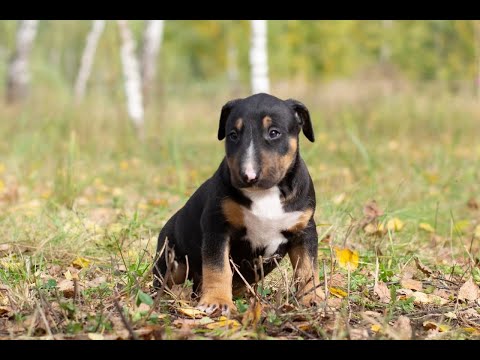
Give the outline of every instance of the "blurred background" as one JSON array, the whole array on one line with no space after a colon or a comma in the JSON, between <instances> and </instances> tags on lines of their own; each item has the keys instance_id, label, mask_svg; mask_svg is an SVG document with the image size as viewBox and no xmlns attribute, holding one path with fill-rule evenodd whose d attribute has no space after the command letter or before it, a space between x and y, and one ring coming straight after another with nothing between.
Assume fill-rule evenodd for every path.
<instances>
[{"instance_id":1,"label":"blurred background","mask_svg":"<svg viewBox=\"0 0 480 360\"><path fill-rule=\"evenodd\" d=\"M223 157L223 144L216 139L220 109L227 101L263 90L281 98L294 98L303 102L311 112L317 141L312 145L302 138L302 152L315 181L319 203L317 221L336 225L340 234L350 216L361 214L361 204L374 197L390 211L417 222L426 221L447 231L453 217L463 217L464 205L479 190L480 122L480 21L467 20L275 21L219 21L136 20L42 21L0 21L0 118L0 200L4 237L29 240L35 233L56 243L80 237L99 240L79 230L74 237L72 227L88 224L129 226L141 235L159 230L163 222L207 178L212 175ZM436 221L443 213L445 222Z\"/></svg>"}]
</instances>

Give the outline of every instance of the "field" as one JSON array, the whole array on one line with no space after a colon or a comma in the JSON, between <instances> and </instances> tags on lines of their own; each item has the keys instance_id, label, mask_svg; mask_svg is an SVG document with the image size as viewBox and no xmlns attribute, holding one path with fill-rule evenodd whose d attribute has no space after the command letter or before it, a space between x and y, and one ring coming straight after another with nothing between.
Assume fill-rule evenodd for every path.
<instances>
[{"instance_id":1,"label":"field","mask_svg":"<svg viewBox=\"0 0 480 360\"><path fill-rule=\"evenodd\" d=\"M45 89L37 89L25 106L0 107L0 339L54 338L59 339L272 339L480 339L479 261L480 235L480 109L477 97L467 92L449 93L440 86L368 81L359 80L318 85L276 84L274 94L282 98L294 97L309 106L317 140L313 144L301 137L301 152L314 180L317 196L316 220L319 234L319 281L329 293L328 302L306 309L297 303L288 259L283 259L281 266L244 297L235 300L239 311L229 319L210 318L192 311L195 301L190 299L191 285L177 286L163 298L153 296L151 270L157 235L163 224L216 169L223 156L223 143L216 140L220 107L234 96L214 89L168 90L148 107L146 141L139 143L130 124L123 103L108 102L101 93L91 94L82 105L71 105L70 98Z\"/></svg>"}]
</instances>

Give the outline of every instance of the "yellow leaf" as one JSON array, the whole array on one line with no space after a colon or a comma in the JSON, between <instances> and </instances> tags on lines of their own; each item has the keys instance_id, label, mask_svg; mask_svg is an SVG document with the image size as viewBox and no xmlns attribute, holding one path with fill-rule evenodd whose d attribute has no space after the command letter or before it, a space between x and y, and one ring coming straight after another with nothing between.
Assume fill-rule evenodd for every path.
<instances>
[{"instance_id":1,"label":"yellow leaf","mask_svg":"<svg viewBox=\"0 0 480 360\"><path fill-rule=\"evenodd\" d=\"M480 225L477 225L474 231L474 234L475 238L480 238Z\"/></svg>"},{"instance_id":2,"label":"yellow leaf","mask_svg":"<svg viewBox=\"0 0 480 360\"><path fill-rule=\"evenodd\" d=\"M104 340L104 336L102 334L96 333L88 333L87 335L90 340Z\"/></svg>"},{"instance_id":3,"label":"yellow leaf","mask_svg":"<svg viewBox=\"0 0 480 360\"><path fill-rule=\"evenodd\" d=\"M120 165L120 169L125 170L127 170L129 166L129 163L128 162L124 160L125 161L121 161L119 167Z\"/></svg>"},{"instance_id":4,"label":"yellow leaf","mask_svg":"<svg viewBox=\"0 0 480 360\"><path fill-rule=\"evenodd\" d=\"M434 233L435 231L435 230L430 224L426 223L420 223L418 227L419 227L419 229L423 230L429 233Z\"/></svg>"},{"instance_id":5,"label":"yellow leaf","mask_svg":"<svg viewBox=\"0 0 480 360\"><path fill-rule=\"evenodd\" d=\"M72 263L73 266L82 269L80 268L84 268L88 267L91 262L90 260L81 257L77 257Z\"/></svg>"},{"instance_id":6,"label":"yellow leaf","mask_svg":"<svg viewBox=\"0 0 480 360\"><path fill-rule=\"evenodd\" d=\"M5 185L3 181L0 179L0 192L4 190L5 189Z\"/></svg>"},{"instance_id":7,"label":"yellow leaf","mask_svg":"<svg viewBox=\"0 0 480 360\"><path fill-rule=\"evenodd\" d=\"M460 220L454 223L454 231L458 232L459 233L464 233L466 229L467 229L470 224L471 223L467 220Z\"/></svg>"},{"instance_id":8,"label":"yellow leaf","mask_svg":"<svg viewBox=\"0 0 480 360\"><path fill-rule=\"evenodd\" d=\"M187 307L181 307L176 309L178 312L184 315L188 316L192 318L202 317L206 315L206 313L202 311L195 308L186 306Z\"/></svg>"},{"instance_id":9,"label":"yellow leaf","mask_svg":"<svg viewBox=\"0 0 480 360\"><path fill-rule=\"evenodd\" d=\"M375 225L377 224L372 223L368 223L363 229L367 234L381 234L383 231L383 225L381 224Z\"/></svg>"},{"instance_id":10,"label":"yellow leaf","mask_svg":"<svg viewBox=\"0 0 480 360\"><path fill-rule=\"evenodd\" d=\"M394 219L390 219L387 224L387 229L391 231L397 232L401 230L404 226L404 222L397 218L392 218Z\"/></svg>"},{"instance_id":11,"label":"yellow leaf","mask_svg":"<svg viewBox=\"0 0 480 360\"><path fill-rule=\"evenodd\" d=\"M353 251L347 248L342 249L338 248L335 248L336 254L340 267L351 271L356 269L358 266L359 260L359 256L357 251Z\"/></svg>"},{"instance_id":12,"label":"yellow leaf","mask_svg":"<svg viewBox=\"0 0 480 360\"><path fill-rule=\"evenodd\" d=\"M241 327L241 324L236 320L232 319L228 319L224 316L221 316L217 322L211 323L206 325L207 328L212 330L215 329L224 328L228 328L235 329Z\"/></svg>"},{"instance_id":13,"label":"yellow leaf","mask_svg":"<svg viewBox=\"0 0 480 360\"><path fill-rule=\"evenodd\" d=\"M347 293L344 291L338 288L332 287L330 287L329 290L331 294L340 298L343 298L347 296Z\"/></svg>"},{"instance_id":14,"label":"yellow leaf","mask_svg":"<svg viewBox=\"0 0 480 360\"><path fill-rule=\"evenodd\" d=\"M372 325L371 326L371 331L375 332L379 332L382 328L379 324L374 324Z\"/></svg>"}]
</instances>

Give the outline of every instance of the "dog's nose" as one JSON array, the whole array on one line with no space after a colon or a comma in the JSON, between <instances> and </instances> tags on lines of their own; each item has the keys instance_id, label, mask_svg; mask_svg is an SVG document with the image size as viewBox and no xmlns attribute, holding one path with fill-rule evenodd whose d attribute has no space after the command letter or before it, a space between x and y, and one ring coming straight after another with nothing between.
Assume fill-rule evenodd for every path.
<instances>
[{"instance_id":1,"label":"dog's nose","mask_svg":"<svg viewBox=\"0 0 480 360\"><path fill-rule=\"evenodd\" d=\"M258 174L255 172L248 169L246 171L242 173L242 177L245 182L249 184L253 184L257 182L258 180Z\"/></svg>"}]
</instances>

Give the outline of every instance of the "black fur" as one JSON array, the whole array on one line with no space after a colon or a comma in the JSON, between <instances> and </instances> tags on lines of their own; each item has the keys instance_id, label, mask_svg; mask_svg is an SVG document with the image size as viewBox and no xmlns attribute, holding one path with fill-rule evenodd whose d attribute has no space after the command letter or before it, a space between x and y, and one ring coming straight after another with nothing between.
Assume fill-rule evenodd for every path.
<instances>
[{"instance_id":1,"label":"black fur","mask_svg":"<svg viewBox=\"0 0 480 360\"><path fill-rule=\"evenodd\" d=\"M243 182L239 174L233 174L226 159L238 159L243 158L252 138L259 144L255 150L255 156L259 157L260 152L284 155L288 152L288 139L293 137L297 139L301 130L310 141L314 141L313 129L307 108L300 102L290 99L285 101L266 94L257 94L244 99L233 100L224 105L221 111L218 133L218 140L226 139L226 156L212 177L203 183L180 210L171 217L161 231L158 240L157 252L161 251L167 237L169 247L174 249L176 261L184 264L188 255L189 269L188 279L193 279L196 291L201 284L202 263L221 268L223 264L222 252L227 243L226 239L230 238L230 256L248 282L253 283L261 274L254 272L256 260L265 250L252 250L249 242L244 240L247 230L234 228L228 223L222 210L222 200L229 198L248 209L252 202L238 188L252 186ZM272 174L262 173L261 165L257 170L260 175L259 181L253 186L268 188L275 185L279 187L281 194L286 200L283 205L285 212L300 211L308 208L315 209L315 193L312 181L306 166L297 149L294 159L284 177L280 179L274 179ZM316 259L317 243L316 227L312 217L303 231L296 233L286 231L282 233L288 241L279 247L275 255L280 259L284 257L290 247L302 242L312 259ZM154 266L154 287L160 288L159 274L164 278L167 268L164 252ZM273 127L282 134L279 139L271 140L263 127L262 120L266 115L273 119ZM228 135L235 130L234 123L239 118L248 123L235 140ZM273 261L263 263L264 276L268 274L276 265ZM234 271L233 287L241 287L243 282ZM290 196L294 192L296 196Z\"/></svg>"}]
</instances>

